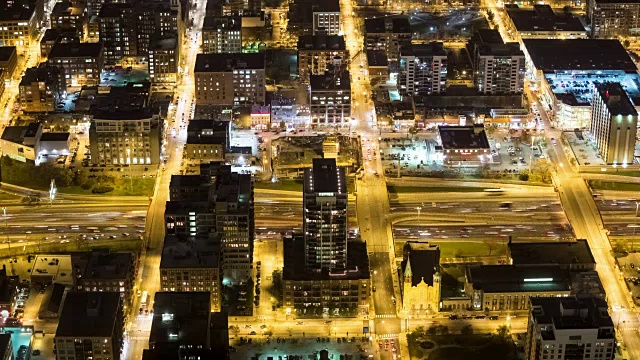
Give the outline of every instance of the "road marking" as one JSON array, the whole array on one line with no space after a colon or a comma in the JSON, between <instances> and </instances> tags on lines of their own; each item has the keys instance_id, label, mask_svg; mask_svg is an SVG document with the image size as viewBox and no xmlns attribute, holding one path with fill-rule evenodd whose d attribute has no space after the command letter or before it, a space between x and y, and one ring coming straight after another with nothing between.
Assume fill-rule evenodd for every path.
<instances>
[{"instance_id":1,"label":"road marking","mask_svg":"<svg viewBox=\"0 0 640 360\"><path fill-rule=\"evenodd\" d=\"M381 334L383 335L379 335L378 337L383 339L388 338L386 339L391 338L398 338L398 334Z\"/></svg>"},{"instance_id":2,"label":"road marking","mask_svg":"<svg viewBox=\"0 0 640 360\"><path fill-rule=\"evenodd\" d=\"M376 315L376 318L395 318L398 316L394 314L382 314L380 315Z\"/></svg>"}]
</instances>

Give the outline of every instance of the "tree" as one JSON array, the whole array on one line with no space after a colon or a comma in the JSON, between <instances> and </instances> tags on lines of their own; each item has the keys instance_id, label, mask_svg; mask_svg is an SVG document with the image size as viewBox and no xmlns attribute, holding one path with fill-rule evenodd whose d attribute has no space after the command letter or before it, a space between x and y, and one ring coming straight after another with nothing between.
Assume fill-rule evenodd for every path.
<instances>
[{"instance_id":1,"label":"tree","mask_svg":"<svg viewBox=\"0 0 640 360\"><path fill-rule=\"evenodd\" d=\"M471 324L466 324L468 325L464 325L461 329L461 334L464 335L469 335L473 334L473 328Z\"/></svg>"},{"instance_id":2,"label":"tree","mask_svg":"<svg viewBox=\"0 0 640 360\"><path fill-rule=\"evenodd\" d=\"M233 333L235 338L236 337L239 335L240 330L239 326L235 325L233 325L229 327L229 331Z\"/></svg>"},{"instance_id":3,"label":"tree","mask_svg":"<svg viewBox=\"0 0 640 360\"><path fill-rule=\"evenodd\" d=\"M531 142L531 136L528 130L523 130L521 134L520 139L521 143L526 144L530 144Z\"/></svg>"},{"instance_id":4,"label":"tree","mask_svg":"<svg viewBox=\"0 0 640 360\"><path fill-rule=\"evenodd\" d=\"M629 40L627 39L625 39L622 43L625 48L629 48L631 44Z\"/></svg>"},{"instance_id":5,"label":"tree","mask_svg":"<svg viewBox=\"0 0 640 360\"><path fill-rule=\"evenodd\" d=\"M488 11L487 12L487 19L491 22L493 22L494 18L494 15L492 11L490 10Z\"/></svg>"},{"instance_id":6,"label":"tree","mask_svg":"<svg viewBox=\"0 0 640 360\"><path fill-rule=\"evenodd\" d=\"M498 248L499 247L499 243L497 241L493 240L487 240L485 243L486 246L488 250L488 256L491 256L492 252Z\"/></svg>"},{"instance_id":7,"label":"tree","mask_svg":"<svg viewBox=\"0 0 640 360\"><path fill-rule=\"evenodd\" d=\"M432 336L437 334L438 332L438 326L434 325L430 325L426 332L427 334Z\"/></svg>"},{"instance_id":8,"label":"tree","mask_svg":"<svg viewBox=\"0 0 640 360\"><path fill-rule=\"evenodd\" d=\"M502 338L503 339L507 339L507 338L510 334L510 330L509 326L505 325L502 325L498 327L496 331L497 331L498 336Z\"/></svg>"},{"instance_id":9,"label":"tree","mask_svg":"<svg viewBox=\"0 0 640 360\"><path fill-rule=\"evenodd\" d=\"M78 251L82 251L85 247L87 244L87 239L84 237L80 236L76 236L75 238L74 236L73 242L75 246Z\"/></svg>"},{"instance_id":10,"label":"tree","mask_svg":"<svg viewBox=\"0 0 640 360\"><path fill-rule=\"evenodd\" d=\"M531 171L529 179L536 182L549 183L551 182L551 169L552 165L551 162L546 159L538 159L532 164Z\"/></svg>"}]
</instances>

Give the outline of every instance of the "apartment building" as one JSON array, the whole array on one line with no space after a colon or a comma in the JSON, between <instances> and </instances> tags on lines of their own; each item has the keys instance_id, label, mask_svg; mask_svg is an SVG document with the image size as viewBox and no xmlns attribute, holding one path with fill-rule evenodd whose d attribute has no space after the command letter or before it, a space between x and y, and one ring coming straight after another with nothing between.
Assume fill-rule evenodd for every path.
<instances>
[{"instance_id":1,"label":"apartment building","mask_svg":"<svg viewBox=\"0 0 640 360\"><path fill-rule=\"evenodd\" d=\"M81 273L76 274L76 279L77 289L81 291L94 292L118 292L123 299L125 305L130 306L133 299L131 292L133 287L137 268L137 260L133 253L127 252L115 252L95 250L90 253L87 262L86 266Z\"/></svg>"},{"instance_id":2,"label":"apartment building","mask_svg":"<svg viewBox=\"0 0 640 360\"><path fill-rule=\"evenodd\" d=\"M66 85L68 91L79 88L85 85L90 86L95 86L100 84L100 73L104 66L103 47L102 43L59 43L54 45L49 54L49 64L63 69Z\"/></svg>"},{"instance_id":3,"label":"apartment building","mask_svg":"<svg viewBox=\"0 0 640 360\"><path fill-rule=\"evenodd\" d=\"M15 71L17 67L17 59L18 57L17 52L17 48L14 46L0 46L0 70L2 70L2 80L6 80L10 81L15 75Z\"/></svg>"},{"instance_id":4,"label":"apartment building","mask_svg":"<svg viewBox=\"0 0 640 360\"><path fill-rule=\"evenodd\" d=\"M148 69L151 82L155 85L175 86L178 77L179 59L179 44L177 38L166 38L164 39L154 39L151 44L148 53Z\"/></svg>"},{"instance_id":5,"label":"apartment building","mask_svg":"<svg viewBox=\"0 0 640 360\"><path fill-rule=\"evenodd\" d=\"M47 63L41 63L40 66L27 69L19 85L19 97L22 109L26 112L55 112L56 106L63 98L66 92L66 84L63 70L57 66L53 66Z\"/></svg>"},{"instance_id":6,"label":"apartment building","mask_svg":"<svg viewBox=\"0 0 640 360\"><path fill-rule=\"evenodd\" d=\"M441 42L433 42L426 44L410 44L401 47L398 78L398 86L401 93L417 96L445 93L446 89L447 67L447 55Z\"/></svg>"},{"instance_id":7,"label":"apartment building","mask_svg":"<svg viewBox=\"0 0 640 360\"><path fill-rule=\"evenodd\" d=\"M310 106L311 120L312 124L333 125L343 125L349 122L351 115L351 90L350 81L348 73L344 72L342 74L332 75L333 74L315 75L310 75Z\"/></svg>"},{"instance_id":8,"label":"apartment building","mask_svg":"<svg viewBox=\"0 0 640 360\"><path fill-rule=\"evenodd\" d=\"M102 7L98 16L100 41L104 46L104 59L106 64L114 64L124 58L136 57L138 53L137 47L136 22L137 17L135 12L134 5L129 3L105 3Z\"/></svg>"},{"instance_id":9,"label":"apartment building","mask_svg":"<svg viewBox=\"0 0 640 360\"><path fill-rule=\"evenodd\" d=\"M220 311L221 305L221 274L220 249L216 239L198 239L180 238L168 235L165 239L160 265L161 289L166 292L206 292L210 297L211 306L209 310Z\"/></svg>"},{"instance_id":10,"label":"apartment building","mask_svg":"<svg viewBox=\"0 0 640 360\"><path fill-rule=\"evenodd\" d=\"M308 83L311 75L323 75L328 71L334 74L338 74L348 69L349 57L346 47L344 37L340 35L334 35L330 36L324 35L305 35L299 37L297 45L298 53L298 72L301 80Z\"/></svg>"},{"instance_id":11,"label":"apartment building","mask_svg":"<svg viewBox=\"0 0 640 360\"><path fill-rule=\"evenodd\" d=\"M203 120L191 120L188 125L187 130L187 139L182 156L189 166L198 166L214 161L224 161L224 157L230 146L230 121L225 121Z\"/></svg>"},{"instance_id":12,"label":"apartment building","mask_svg":"<svg viewBox=\"0 0 640 360\"><path fill-rule=\"evenodd\" d=\"M327 0L320 2L314 2L312 9L312 31L313 35L319 34L332 35L338 35L340 31L340 9L339 0Z\"/></svg>"},{"instance_id":13,"label":"apartment building","mask_svg":"<svg viewBox=\"0 0 640 360\"><path fill-rule=\"evenodd\" d=\"M616 358L616 333L613 320L609 314L606 300L598 297L572 297L534 297L530 298L528 329L526 333L524 358L528 360L547 359L595 359L612 360Z\"/></svg>"},{"instance_id":14,"label":"apartment building","mask_svg":"<svg viewBox=\"0 0 640 360\"><path fill-rule=\"evenodd\" d=\"M7 46L15 46L19 54L24 54L36 39L38 28L38 15L35 6L28 7L16 6L0 8L0 45Z\"/></svg>"},{"instance_id":15,"label":"apartment building","mask_svg":"<svg viewBox=\"0 0 640 360\"><path fill-rule=\"evenodd\" d=\"M242 17L238 16L205 16L202 31L202 53L206 54L229 53L242 53Z\"/></svg>"},{"instance_id":16,"label":"apartment building","mask_svg":"<svg viewBox=\"0 0 640 360\"><path fill-rule=\"evenodd\" d=\"M393 17L384 17L365 19L365 44L366 50L383 51L386 55L388 61L393 61L398 62L400 47L411 43L412 34L408 18L403 16L399 17Z\"/></svg>"},{"instance_id":17,"label":"apartment building","mask_svg":"<svg viewBox=\"0 0 640 360\"><path fill-rule=\"evenodd\" d=\"M228 106L261 104L265 103L265 53L243 53L241 54L198 54L195 66L195 92L197 105L215 105Z\"/></svg>"},{"instance_id":18,"label":"apartment building","mask_svg":"<svg viewBox=\"0 0 640 360\"><path fill-rule=\"evenodd\" d=\"M82 3L73 3L66 1L56 3L51 13L50 18L51 28L62 31L74 31L80 39L84 39L87 31L88 19L86 8L86 4Z\"/></svg>"},{"instance_id":19,"label":"apartment building","mask_svg":"<svg viewBox=\"0 0 640 360\"><path fill-rule=\"evenodd\" d=\"M123 346L124 316L123 309L123 301L119 292L67 292L55 335L54 342L56 350L56 360L63 360L91 359L96 360L120 360Z\"/></svg>"},{"instance_id":20,"label":"apartment building","mask_svg":"<svg viewBox=\"0 0 640 360\"><path fill-rule=\"evenodd\" d=\"M634 105L620 84L621 83L604 83L594 84L591 122L589 131L596 143L600 154L607 164L627 166L633 164L638 120L638 114Z\"/></svg>"},{"instance_id":21,"label":"apartment building","mask_svg":"<svg viewBox=\"0 0 640 360\"><path fill-rule=\"evenodd\" d=\"M481 30L474 35L469 42L468 47L471 51L474 71L473 77L475 86L479 93L484 94L519 94L523 92L526 69L524 53L520 49L519 43L504 43L498 31L496 30Z\"/></svg>"},{"instance_id":22,"label":"apartment building","mask_svg":"<svg viewBox=\"0 0 640 360\"><path fill-rule=\"evenodd\" d=\"M591 24L591 38L616 38L634 36L640 35L640 3L632 0L589 0L587 3L587 16Z\"/></svg>"}]
</instances>

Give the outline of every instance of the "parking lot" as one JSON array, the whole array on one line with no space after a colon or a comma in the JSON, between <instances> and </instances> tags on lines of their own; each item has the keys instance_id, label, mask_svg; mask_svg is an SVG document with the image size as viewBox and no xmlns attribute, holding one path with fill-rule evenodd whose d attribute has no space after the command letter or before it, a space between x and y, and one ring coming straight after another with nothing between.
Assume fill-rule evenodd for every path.
<instances>
[{"instance_id":1,"label":"parking lot","mask_svg":"<svg viewBox=\"0 0 640 360\"><path fill-rule=\"evenodd\" d=\"M368 359L369 355L373 355L376 351L372 343L368 342L364 342L360 339L356 339L353 342L341 340L339 344L334 336L330 338L286 338L285 341L278 343L276 339L264 340L255 340L250 343L244 342L243 343L237 342L233 344L235 351L231 351L231 359L252 359L265 360L271 358L274 360L306 360L317 359L319 351L326 350L329 352L329 359L337 360L344 359L343 355L350 355L352 360L363 359Z\"/></svg>"}]
</instances>

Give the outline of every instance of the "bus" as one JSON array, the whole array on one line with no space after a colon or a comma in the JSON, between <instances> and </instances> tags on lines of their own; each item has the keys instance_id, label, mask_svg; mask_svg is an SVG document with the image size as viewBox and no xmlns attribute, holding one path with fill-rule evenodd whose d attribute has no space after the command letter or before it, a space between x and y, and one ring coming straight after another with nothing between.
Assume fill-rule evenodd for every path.
<instances>
[{"instance_id":1,"label":"bus","mask_svg":"<svg viewBox=\"0 0 640 360\"><path fill-rule=\"evenodd\" d=\"M140 313L147 310L148 308L148 291L144 290L142 293L140 305Z\"/></svg>"}]
</instances>

